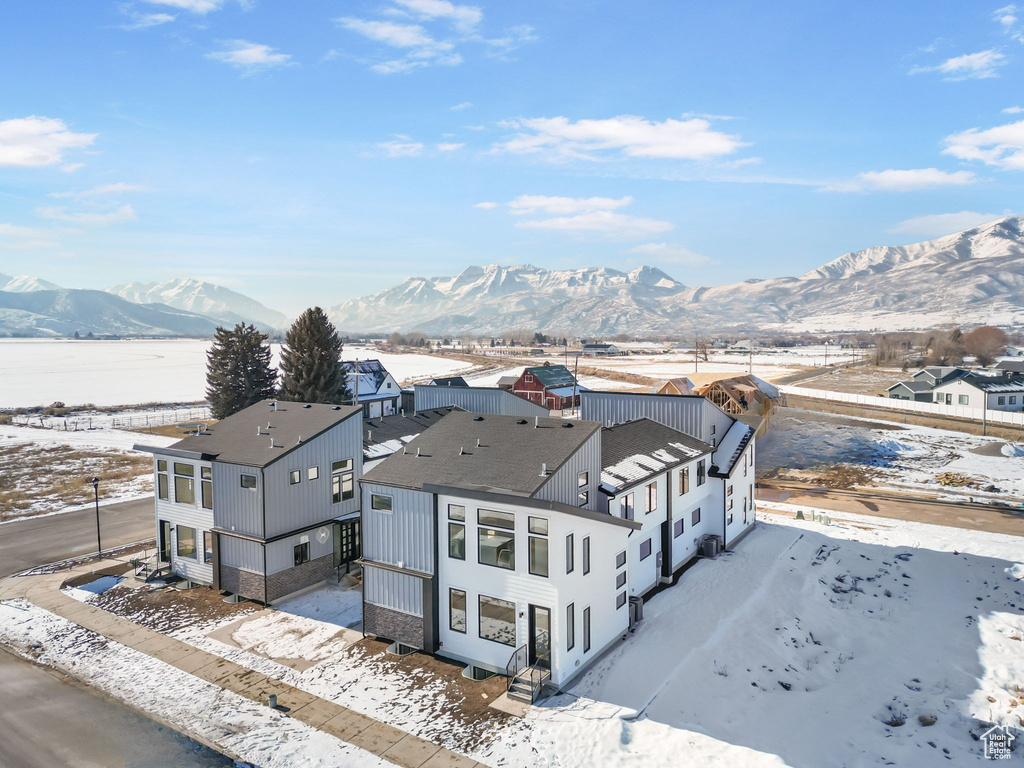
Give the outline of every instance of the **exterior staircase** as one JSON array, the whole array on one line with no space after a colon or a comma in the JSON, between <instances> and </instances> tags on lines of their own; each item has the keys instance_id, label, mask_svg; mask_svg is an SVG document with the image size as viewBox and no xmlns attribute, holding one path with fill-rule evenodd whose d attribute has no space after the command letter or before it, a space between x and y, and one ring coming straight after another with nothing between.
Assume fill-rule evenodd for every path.
<instances>
[{"instance_id":1,"label":"exterior staircase","mask_svg":"<svg viewBox=\"0 0 1024 768\"><path fill-rule=\"evenodd\" d=\"M170 564L159 562L159 552L157 551L150 554L148 550L143 552L142 556L133 559L134 571L134 578L139 581L148 582L162 577L170 572Z\"/></svg>"},{"instance_id":2,"label":"exterior staircase","mask_svg":"<svg viewBox=\"0 0 1024 768\"><path fill-rule=\"evenodd\" d=\"M507 692L507 697L529 704L534 704L541 698L544 685L551 676L549 655L537 658L533 664L528 664L528 648L524 645L516 649L506 666Z\"/></svg>"}]
</instances>

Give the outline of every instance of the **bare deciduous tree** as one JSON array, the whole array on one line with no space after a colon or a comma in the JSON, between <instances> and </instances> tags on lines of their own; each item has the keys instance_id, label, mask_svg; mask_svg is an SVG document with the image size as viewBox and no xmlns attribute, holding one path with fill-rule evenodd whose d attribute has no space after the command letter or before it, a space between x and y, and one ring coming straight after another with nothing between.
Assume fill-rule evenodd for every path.
<instances>
[{"instance_id":1,"label":"bare deciduous tree","mask_svg":"<svg viewBox=\"0 0 1024 768\"><path fill-rule=\"evenodd\" d=\"M966 353L975 357L979 365L988 366L992 364L1005 347L1007 343L1007 336L1001 329L991 326L981 326L971 331L963 337L963 347Z\"/></svg>"}]
</instances>

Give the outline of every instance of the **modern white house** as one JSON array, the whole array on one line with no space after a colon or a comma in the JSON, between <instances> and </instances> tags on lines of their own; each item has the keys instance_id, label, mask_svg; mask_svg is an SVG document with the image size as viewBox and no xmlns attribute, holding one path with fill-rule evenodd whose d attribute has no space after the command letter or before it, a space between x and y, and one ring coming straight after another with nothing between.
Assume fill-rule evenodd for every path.
<instances>
[{"instance_id":1,"label":"modern white house","mask_svg":"<svg viewBox=\"0 0 1024 768\"><path fill-rule=\"evenodd\" d=\"M1001 371L1001 375L987 375L969 374L963 377L948 381L936 387L933 392L934 402L950 405L959 405L981 410L1017 411L1024 410L1024 375Z\"/></svg>"},{"instance_id":2,"label":"modern white house","mask_svg":"<svg viewBox=\"0 0 1024 768\"><path fill-rule=\"evenodd\" d=\"M366 419L397 414L400 410L401 390L397 382L378 359L369 360L342 361L341 365L347 376L348 387L356 401L363 409L363 414Z\"/></svg>"},{"instance_id":3,"label":"modern white house","mask_svg":"<svg viewBox=\"0 0 1024 768\"><path fill-rule=\"evenodd\" d=\"M533 701L543 686L563 687L613 644L622 640L642 613L642 596L672 577L673 572L704 550L708 537L715 537L712 551L737 540L753 525L753 452L749 428L724 416L737 432L727 429L719 448L648 419L606 429L598 422L453 412L369 471L361 481L364 591L364 631L406 646L456 659L475 669L508 675L511 696Z\"/></svg>"},{"instance_id":4,"label":"modern white house","mask_svg":"<svg viewBox=\"0 0 1024 768\"><path fill-rule=\"evenodd\" d=\"M358 558L360 521L357 482L362 473L361 409L357 407L264 400L165 448L136 445L134 449L153 453L156 527L158 550L152 570L166 570L183 579L268 604L328 580L338 565Z\"/></svg>"}]
</instances>

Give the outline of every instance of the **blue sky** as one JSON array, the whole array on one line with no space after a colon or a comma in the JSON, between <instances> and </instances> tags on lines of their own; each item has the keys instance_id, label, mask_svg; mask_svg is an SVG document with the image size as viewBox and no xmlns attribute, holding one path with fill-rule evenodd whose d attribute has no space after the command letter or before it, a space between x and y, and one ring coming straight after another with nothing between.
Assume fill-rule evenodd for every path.
<instances>
[{"instance_id":1,"label":"blue sky","mask_svg":"<svg viewBox=\"0 0 1024 768\"><path fill-rule=\"evenodd\" d=\"M850 250L927 239L1024 209L1024 6L954 2L726 2L537 0L462 4L439 0L318 1L158 0L36 2L0 5L0 65L7 74L0 103L0 273L38 275L68 287L102 288L117 283L194 276L225 284L285 311L330 304L390 286L408 275L453 274L474 263L530 263L551 268L656 265L687 285L713 285L756 277L799 275Z\"/></svg>"}]
</instances>

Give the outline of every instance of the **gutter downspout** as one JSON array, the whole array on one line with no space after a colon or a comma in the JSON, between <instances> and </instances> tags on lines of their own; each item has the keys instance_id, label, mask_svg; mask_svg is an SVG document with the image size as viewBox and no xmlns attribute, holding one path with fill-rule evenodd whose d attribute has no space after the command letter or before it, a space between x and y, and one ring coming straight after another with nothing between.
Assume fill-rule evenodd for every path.
<instances>
[{"instance_id":1,"label":"gutter downspout","mask_svg":"<svg viewBox=\"0 0 1024 768\"><path fill-rule=\"evenodd\" d=\"M261 484L261 500L263 523L262 535L265 540L267 531L266 524L266 497L265 468L260 468ZM263 556L264 605L268 605L267 561L266 542L262 544Z\"/></svg>"}]
</instances>

